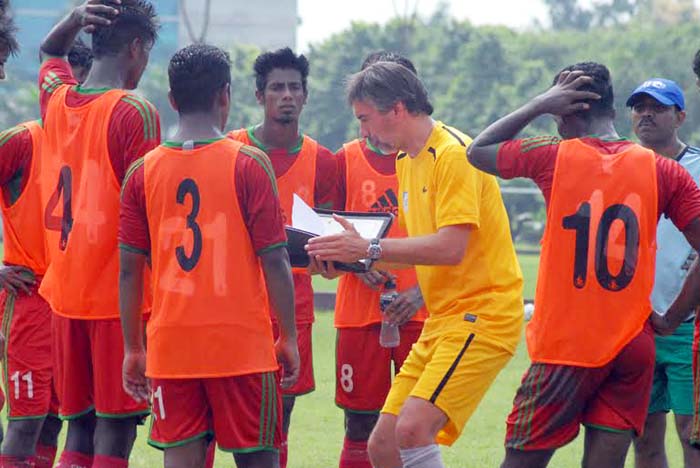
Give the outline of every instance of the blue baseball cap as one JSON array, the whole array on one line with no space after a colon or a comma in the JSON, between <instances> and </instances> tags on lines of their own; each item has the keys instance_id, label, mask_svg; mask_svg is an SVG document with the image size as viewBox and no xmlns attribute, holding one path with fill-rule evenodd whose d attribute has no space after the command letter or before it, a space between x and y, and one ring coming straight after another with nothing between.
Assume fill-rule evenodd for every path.
<instances>
[{"instance_id":1,"label":"blue baseball cap","mask_svg":"<svg viewBox=\"0 0 700 468\"><path fill-rule=\"evenodd\" d=\"M675 105L681 110L685 110L685 102L683 92L676 82L671 80L659 78L652 78L643 83L631 94L626 103L626 106L631 107L638 96L645 94L650 96L658 101L662 104L668 106Z\"/></svg>"}]
</instances>

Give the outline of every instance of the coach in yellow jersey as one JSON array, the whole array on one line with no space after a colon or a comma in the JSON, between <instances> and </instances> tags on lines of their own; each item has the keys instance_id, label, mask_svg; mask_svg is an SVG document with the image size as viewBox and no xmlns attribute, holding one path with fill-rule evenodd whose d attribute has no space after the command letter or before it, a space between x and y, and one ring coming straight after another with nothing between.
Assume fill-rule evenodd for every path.
<instances>
[{"instance_id":1,"label":"coach in yellow jersey","mask_svg":"<svg viewBox=\"0 0 700 468\"><path fill-rule=\"evenodd\" d=\"M510 235L509 224L496 179L471 167L464 153L472 139L457 130L431 118L433 110L422 82L406 68L396 63L379 62L352 76L348 83L348 99L360 124L361 135L386 153L397 151L397 174L399 181L399 221L407 230L409 238L364 240L345 219L337 218L346 228L344 233L310 239L307 249L315 264L321 266L323 261L356 261L365 257L377 261L382 269L404 265L416 265L418 280L429 314L422 333L395 379L369 443L370 457L375 468L437 468L444 467L437 443L451 445L458 437L467 421L499 372L512 357L520 337L523 322L522 277Z\"/></svg>"}]
</instances>

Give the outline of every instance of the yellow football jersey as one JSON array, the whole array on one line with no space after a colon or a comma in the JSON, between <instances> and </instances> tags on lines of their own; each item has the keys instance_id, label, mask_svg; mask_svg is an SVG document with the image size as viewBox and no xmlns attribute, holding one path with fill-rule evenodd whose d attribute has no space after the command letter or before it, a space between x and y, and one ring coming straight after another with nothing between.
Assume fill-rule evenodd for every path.
<instances>
[{"instance_id":1,"label":"yellow football jersey","mask_svg":"<svg viewBox=\"0 0 700 468\"><path fill-rule=\"evenodd\" d=\"M426 144L417 156L400 152L397 158L397 174L399 181L399 219L411 237L433 234L441 228L452 225L470 224L472 228L464 258L458 265L432 266L422 265L416 266L418 280L429 314L424 327L423 338L461 328L465 330L480 330L481 335L490 336L513 352L521 334L523 320L522 275L511 238L508 218L495 177L474 168L467 160L466 150L471 141L467 135L436 121L432 132Z\"/></svg>"}]
</instances>

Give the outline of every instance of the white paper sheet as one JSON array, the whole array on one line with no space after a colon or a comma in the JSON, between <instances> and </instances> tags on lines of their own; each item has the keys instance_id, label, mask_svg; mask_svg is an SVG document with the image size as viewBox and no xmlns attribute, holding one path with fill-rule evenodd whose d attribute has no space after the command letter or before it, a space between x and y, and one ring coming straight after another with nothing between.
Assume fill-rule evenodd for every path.
<instances>
[{"instance_id":1,"label":"white paper sheet","mask_svg":"<svg viewBox=\"0 0 700 468\"><path fill-rule=\"evenodd\" d=\"M295 193L293 196L292 219L292 227L314 234L321 235L324 233L324 225L319 215Z\"/></svg>"},{"instance_id":2,"label":"white paper sheet","mask_svg":"<svg viewBox=\"0 0 700 468\"><path fill-rule=\"evenodd\" d=\"M342 232L345 229L330 215L318 214L301 199L295 193L293 197L292 220L292 227L319 235L329 235ZM385 220L381 218L359 217L348 216L346 219L353 224L355 228L363 238L370 239L378 237L381 230L384 225Z\"/></svg>"}]
</instances>

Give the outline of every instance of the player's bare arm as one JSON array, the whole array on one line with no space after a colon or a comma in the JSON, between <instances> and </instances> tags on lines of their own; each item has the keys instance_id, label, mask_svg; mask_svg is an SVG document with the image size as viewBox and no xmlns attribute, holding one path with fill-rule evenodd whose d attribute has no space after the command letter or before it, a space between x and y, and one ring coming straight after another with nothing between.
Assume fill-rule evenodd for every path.
<instances>
[{"instance_id":1,"label":"player's bare arm","mask_svg":"<svg viewBox=\"0 0 700 468\"><path fill-rule=\"evenodd\" d=\"M150 391L148 380L145 375L146 361L146 352L143 338L142 309L143 285L143 273L147 258L143 254L121 249L120 254L119 298L120 312L124 340L123 383L124 390L137 401L145 401L149 399Z\"/></svg>"},{"instance_id":2,"label":"player's bare arm","mask_svg":"<svg viewBox=\"0 0 700 468\"><path fill-rule=\"evenodd\" d=\"M118 15L119 11L111 5L120 5L122 0L89 0L76 7L54 27L42 41L41 49L44 59L57 58L66 58L80 30L84 28L86 32L91 33L99 26L107 26L111 24L111 19Z\"/></svg>"},{"instance_id":3,"label":"player's bare arm","mask_svg":"<svg viewBox=\"0 0 700 468\"><path fill-rule=\"evenodd\" d=\"M299 376L299 355L297 343L297 335L295 317L295 301L294 288L289 257L286 249L279 246L260 255L262 267L264 273L269 300L279 324L280 336L275 346L278 359L283 368L282 387L287 388L295 383Z\"/></svg>"},{"instance_id":4,"label":"player's bare arm","mask_svg":"<svg viewBox=\"0 0 700 468\"><path fill-rule=\"evenodd\" d=\"M599 95L593 92L577 90L582 86L591 82L592 78L586 76L580 71L565 71L560 74L557 83L544 93L536 97L517 110L493 123L476 137L467 151L468 158L471 164L483 171L498 176L497 163L498 148L501 143L512 139L533 120L541 115L548 114L563 116L589 108L589 104L581 101L587 99L600 99Z\"/></svg>"},{"instance_id":5,"label":"player's bare arm","mask_svg":"<svg viewBox=\"0 0 700 468\"><path fill-rule=\"evenodd\" d=\"M687 319L688 311L700 305L700 258L696 258L692 265L684 282L681 290L665 315L661 315L655 312L652 314L651 321L656 332L663 335L667 335L672 334L681 323ZM700 252L700 218L694 218L683 231L684 234L689 243L696 251Z\"/></svg>"},{"instance_id":6,"label":"player's bare arm","mask_svg":"<svg viewBox=\"0 0 700 468\"><path fill-rule=\"evenodd\" d=\"M425 305L423 297L419 285L400 293L398 297L394 300L384 312L389 322L400 326L406 323L414 317L418 311Z\"/></svg>"},{"instance_id":7,"label":"player's bare arm","mask_svg":"<svg viewBox=\"0 0 700 468\"><path fill-rule=\"evenodd\" d=\"M392 264L419 265L455 265L460 263L464 256L468 244L471 224L446 226L439 229L436 233L418 237L386 239L381 240L382 253L379 262L375 264L377 268L386 268L385 263ZM341 233L333 235L316 237L309 240L306 249L310 256L322 261L337 261L351 263L367 257L370 241L361 237L350 222L339 216L333 216L346 229Z\"/></svg>"}]
</instances>

